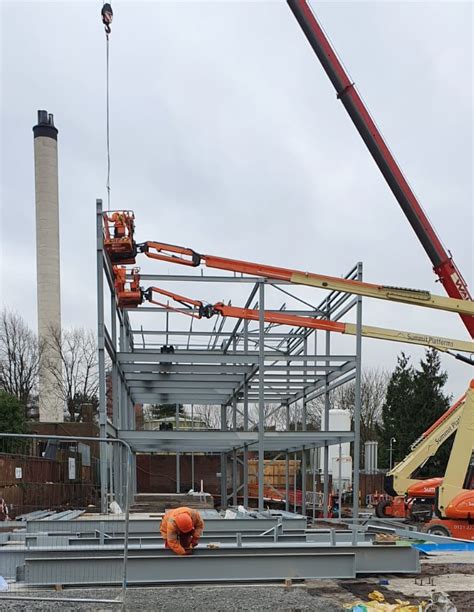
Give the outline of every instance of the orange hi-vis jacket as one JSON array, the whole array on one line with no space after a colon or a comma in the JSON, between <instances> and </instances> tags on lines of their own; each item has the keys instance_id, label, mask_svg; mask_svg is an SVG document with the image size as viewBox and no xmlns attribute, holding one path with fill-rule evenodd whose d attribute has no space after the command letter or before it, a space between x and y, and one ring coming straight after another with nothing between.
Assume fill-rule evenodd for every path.
<instances>
[{"instance_id":1,"label":"orange hi-vis jacket","mask_svg":"<svg viewBox=\"0 0 474 612\"><path fill-rule=\"evenodd\" d=\"M162 520L160 528L161 535L170 549L177 554L182 555L186 555L186 548L181 544L180 539L184 537L188 542L196 544L202 534L204 527L204 523L198 511L187 507L181 507L167 511ZM176 516L181 513L188 513L192 520L194 528L190 533L182 534L179 530L175 521Z\"/></svg>"}]
</instances>

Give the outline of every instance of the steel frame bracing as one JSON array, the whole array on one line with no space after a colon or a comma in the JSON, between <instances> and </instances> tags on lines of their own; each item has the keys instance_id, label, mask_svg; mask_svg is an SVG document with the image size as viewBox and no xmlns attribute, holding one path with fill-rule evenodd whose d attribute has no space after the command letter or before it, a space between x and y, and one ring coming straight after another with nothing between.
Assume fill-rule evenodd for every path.
<instances>
[{"instance_id":1,"label":"steel frame bracing","mask_svg":"<svg viewBox=\"0 0 474 612\"><path fill-rule=\"evenodd\" d=\"M240 275L142 274L143 280L194 286L189 295L200 295L196 285L222 283L230 291L233 283L240 292L246 285L251 287L244 307L258 309L260 318L257 322L222 317L209 323L189 321L175 305L153 306L120 309L117 304L111 265L103 248L102 201L97 199L97 264L99 365L100 373L100 433L102 438L108 434L126 441L134 452L176 452L176 484L179 492L180 454L200 452L221 453L221 506L242 499L248 506L248 453L256 453L258 458L258 508L264 509L264 453L280 451L286 460L287 472L290 458L300 457L303 473L307 469L308 452L322 446L327 458L329 445L349 441L353 443L354 489L358 491L362 298L338 290L329 292L317 307L293 293L295 289L286 281ZM136 430L134 408L136 404L182 404L189 407L206 405L220 423L219 430L184 431L179 429L179 413L175 431ZM293 301L288 309L284 303L277 311L336 321L353 313L356 327L356 339L345 343L353 346L347 355L331 351L331 332L318 332L313 329L275 325L264 321L265 305L276 292ZM354 432L328 432L329 394L332 389L355 380ZM106 449L101 447L101 486L102 512L107 512L107 499L121 487L120 455L112 457L113 468L108 471ZM307 404L318 397L326 397L322 419L325 431L308 431ZM283 431L268 431L269 414L282 413ZM344 276L349 279L362 280L362 266L360 262ZM329 499L329 476L327 460L324 469L324 500ZM318 352L318 341L325 334L324 351ZM133 469L132 493L136 493L136 475ZM354 495L354 514L358 513L358 496ZM135 321L146 313L146 325ZM303 500L307 481L302 478ZM275 310L273 301L267 310ZM107 401L107 384L111 397Z\"/></svg>"}]
</instances>

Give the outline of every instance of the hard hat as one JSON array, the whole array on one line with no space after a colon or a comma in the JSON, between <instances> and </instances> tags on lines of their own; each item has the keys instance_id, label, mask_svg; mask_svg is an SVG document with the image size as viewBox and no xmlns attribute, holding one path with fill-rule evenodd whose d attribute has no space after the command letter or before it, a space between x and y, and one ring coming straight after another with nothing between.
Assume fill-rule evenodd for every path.
<instances>
[{"instance_id":1,"label":"hard hat","mask_svg":"<svg viewBox=\"0 0 474 612\"><path fill-rule=\"evenodd\" d=\"M176 525L181 533L188 533L193 529L194 525L190 515L186 512L184 512L179 514L175 517L175 521Z\"/></svg>"}]
</instances>

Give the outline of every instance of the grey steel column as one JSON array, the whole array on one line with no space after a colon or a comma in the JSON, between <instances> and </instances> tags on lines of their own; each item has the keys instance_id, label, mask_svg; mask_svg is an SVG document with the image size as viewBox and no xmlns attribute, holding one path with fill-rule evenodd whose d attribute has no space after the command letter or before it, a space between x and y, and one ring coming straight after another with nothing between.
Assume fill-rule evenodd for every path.
<instances>
[{"instance_id":1,"label":"grey steel column","mask_svg":"<svg viewBox=\"0 0 474 612\"><path fill-rule=\"evenodd\" d=\"M128 413L128 429L135 430L136 426L134 404L129 390L126 386L127 396L129 401L127 405ZM137 492L137 480L136 457L136 453L132 453L130 461L131 465L131 480L130 489L132 498ZM129 352L133 352L133 337L131 331L128 315L125 315L125 334L127 349Z\"/></svg>"},{"instance_id":2,"label":"grey steel column","mask_svg":"<svg viewBox=\"0 0 474 612\"><path fill-rule=\"evenodd\" d=\"M249 503L248 496L248 448L245 444L243 455L243 473L244 495L244 507L247 508ZM249 427L248 410L248 385L247 376L245 373L244 378L244 386L243 391L244 395L243 400L243 423L244 431L248 431ZM244 320L244 353L248 354L248 321Z\"/></svg>"},{"instance_id":3,"label":"grey steel column","mask_svg":"<svg viewBox=\"0 0 474 612\"><path fill-rule=\"evenodd\" d=\"M264 373L265 351L264 339L265 327L264 315L265 299L265 283L260 280L259 289L259 380L259 408L258 431L258 510L264 511L264 458L265 454L264 447L264 429L265 425L264 404Z\"/></svg>"},{"instance_id":4,"label":"grey steel column","mask_svg":"<svg viewBox=\"0 0 474 612\"><path fill-rule=\"evenodd\" d=\"M125 499L123 497L124 486L122 470L122 464L124 448L121 444L112 444L111 448L113 459L111 467L112 476L110 480L113 488L112 492L113 496L119 505L123 508ZM112 423L118 429L120 426L119 416L118 381L118 370L115 352L110 356L112 364L111 379ZM110 310L111 324L111 338L114 352L117 350L117 324L116 299L115 292L111 292Z\"/></svg>"},{"instance_id":5,"label":"grey steel column","mask_svg":"<svg viewBox=\"0 0 474 612\"><path fill-rule=\"evenodd\" d=\"M127 386L124 379L120 376L120 429L126 430L130 429L129 418L129 403ZM123 463L126 465L130 462L130 468L127 472L129 475L130 481L128 484L128 490L131 502L136 492L136 474L134 454ZM121 353L129 351L129 347L127 333L127 326L124 317L122 317L120 323L120 336L119 340Z\"/></svg>"},{"instance_id":6,"label":"grey steel column","mask_svg":"<svg viewBox=\"0 0 474 612\"><path fill-rule=\"evenodd\" d=\"M120 428L124 430L128 429L128 418L127 414L128 402L127 391L125 382L121 376L120 378ZM125 321L124 323L123 319L120 323L120 336L119 340L121 352L125 352L129 349L127 347L126 336Z\"/></svg>"},{"instance_id":7,"label":"grey steel column","mask_svg":"<svg viewBox=\"0 0 474 612\"><path fill-rule=\"evenodd\" d=\"M340 520L342 513L342 485L341 487L342 481L342 446L340 441L339 444L339 455L338 478L338 517Z\"/></svg>"},{"instance_id":8,"label":"grey steel column","mask_svg":"<svg viewBox=\"0 0 474 612\"><path fill-rule=\"evenodd\" d=\"M99 384L98 392L99 396L99 434L102 439L107 438L106 392L105 353L104 310L104 284L103 280L104 266L103 241L102 216L102 200L98 199L96 203L97 261L97 284L98 356ZM101 512L106 514L108 510L107 495L108 485L107 478L108 474L107 467L107 442L100 442L100 475L101 497Z\"/></svg>"},{"instance_id":9,"label":"grey steel column","mask_svg":"<svg viewBox=\"0 0 474 612\"><path fill-rule=\"evenodd\" d=\"M119 404L119 429L124 430L128 429L127 413L128 401L126 386L125 382L120 375L118 380L119 388L118 396ZM133 471L133 464L132 457L128 457L128 451L121 444L122 451L122 471L127 479L129 474L131 480ZM125 323L122 316L120 322L119 344L121 353L127 351L127 346L125 328ZM128 484L128 490L130 498L128 501L131 501L134 493L132 480ZM130 462L130 469L127 467Z\"/></svg>"},{"instance_id":10,"label":"grey steel column","mask_svg":"<svg viewBox=\"0 0 474 612\"><path fill-rule=\"evenodd\" d=\"M236 507L238 503L238 476L237 451L233 449L232 456L232 493L233 503ZM237 400L235 396L232 402L232 428L234 432L237 431ZM233 343L233 351L235 354L237 347L237 342L235 337Z\"/></svg>"},{"instance_id":11,"label":"grey steel column","mask_svg":"<svg viewBox=\"0 0 474 612\"><path fill-rule=\"evenodd\" d=\"M324 480L323 485L323 517L328 518L329 494L329 448L326 441L325 443L324 450L324 469L323 476ZM326 371L325 380L324 409L324 428L327 433L329 430L329 416L330 402L328 385L329 385L328 371ZM330 332L325 332L325 354L330 355ZM329 320L331 315L329 304L328 302L327 317ZM326 360L325 365L329 366L330 362Z\"/></svg>"},{"instance_id":12,"label":"grey steel column","mask_svg":"<svg viewBox=\"0 0 474 612\"><path fill-rule=\"evenodd\" d=\"M194 456L194 452L192 452L191 455L191 476L192 484L191 488L195 491L195 473ZM191 404L191 430L194 431L194 406L195 405Z\"/></svg>"},{"instance_id":13,"label":"grey steel column","mask_svg":"<svg viewBox=\"0 0 474 612\"><path fill-rule=\"evenodd\" d=\"M238 489L237 452L233 449L232 458L232 478L233 500L233 504L236 505L238 504L237 494L238 494L237 488ZM237 403L235 397L232 404L233 415L232 413L233 425L233 431L237 431Z\"/></svg>"},{"instance_id":14,"label":"grey steel column","mask_svg":"<svg viewBox=\"0 0 474 612\"><path fill-rule=\"evenodd\" d=\"M314 449L313 447L312 452L313 465L312 468L312 504L313 502L312 509L312 517L313 523L315 522L316 512L316 452L319 452L319 449Z\"/></svg>"},{"instance_id":15,"label":"grey steel column","mask_svg":"<svg viewBox=\"0 0 474 612\"><path fill-rule=\"evenodd\" d=\"M312 473L312 488L313 504L312 513L313 527L315 522L316 514L316 453L318 457L318 466L320 463L319 459L320 457L320 448L312 448L312 458L313 462ZM317 337L317 330L315 330L314 335L314 353L315 357L318 354ZM315 365L315 378L317 373L317 359L315 358L314 367Z\"/></svg>"},{"instance_id":16,"label":"grey steel column","mask_svg":"<svg viewBox=\"0 0 474 612\"><path fill-rule=\"evenodd\" d=\"M303 446L301 456L301 466L302 484L301 488L302 494L302 505L301 510L302 514L306 515L306 471L307 467L306 458L306 451ZM303 391L302 408L302 430L305 431L307 430L307 405L306 392L305 387ZM304 340L304 354L307 355L308 353L308 341L306 337ZM309 366L309 361L305 363Z\"/></svg>"},{"instance_id":17,"label":"grey steel column","mask_svg":"<svg viewBox=\"0 0 474 612\"><path fill-rule=\"evenodd\" d=\"M361 381L362 337L362 296L357 296L356 319L356 367L355 390L354 421L354 452L353 475L353 518L357 520L359 513L359 482L360 460L360 426L361 404ZM362 281L363 275L362 262L358 262L357 267L357 280Z\"/></svg>"},{"instance_id":18,"label":"grey steel column","mask_svg":"<svg viewBox=\"0 0 474 612\"><path fill-rule=\"evenodd\" d=\"M180 494L180 454L178 451L176 454L176 492ZM175 420L176 430L179 431L179 406L178 402L175 406L176 411L175 412Z\"/></svg>"},{"instance_id":19,"label":"grey steel column","mask_svg":"<svg viewBox=\"0 0 474 612\"><path fill-rule=\"evenodd\" d=\"M227 505L227 456L225 452L221 454L221 507L226 509ZM221 431L225 431L227 429L226 410L226 406L221 404Z\"/></svg>"},{"instance_id":20,"label":"grey steel column","mask_svg":"<svg viewBox=\"0 0 474 612\"><path fill-rule=\"evenodd\" d=\"M307 467L306 454L306 450L303 445L302 454L302 465L301 469L302 479L302 488L301 486L302 494L302 506L301 510L302 514L306 515L306 471Z\"/></svg>"},{"instance_id":21,"label":"grey steel column","mask_svg":"<svg viewBox=\"0 0 474 612\"><path fill-rule=\"evenodd\" d=\"M288 511L290 510L289 493L289 464L290 456L287 450L285 456L285 500L285 510ZM286 415L286 431L290 431L290 409L288 401L285 405Z\"/></svg>"},{"instance_id":22,"label":"grey steel column","mask_svg":"<svg viewBox=\"0 0 474 612\"><path fill-rule=\"evenodd\" d=\"M294 497L293 506L293 512L296 513L297 511L297 482L296 475L297 455L295 451L293 458L294 463L293 474L293 493ZM295 431L297 431L297 427L296 418L295 421Z\"/></svg>"}]
</instances>

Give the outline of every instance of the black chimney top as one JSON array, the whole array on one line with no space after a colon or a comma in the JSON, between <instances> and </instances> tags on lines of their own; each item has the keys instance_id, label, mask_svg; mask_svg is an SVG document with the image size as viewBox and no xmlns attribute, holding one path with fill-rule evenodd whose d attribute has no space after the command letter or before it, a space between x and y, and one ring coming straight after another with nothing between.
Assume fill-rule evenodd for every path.
<instances>
[{"instance_id":1,"label":"black chimney top","mask_svg":"<svg viewBox=\"0 0 474 612\"><path fill-rule=\"evenodd\" d=\"M57 141L58 130L54 125L54 116L45 110L38 110L38 124L33 127L34 138L41 137L49 137Z\"/></svg>"}]
</instances>

